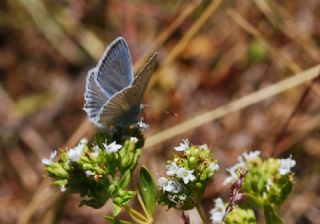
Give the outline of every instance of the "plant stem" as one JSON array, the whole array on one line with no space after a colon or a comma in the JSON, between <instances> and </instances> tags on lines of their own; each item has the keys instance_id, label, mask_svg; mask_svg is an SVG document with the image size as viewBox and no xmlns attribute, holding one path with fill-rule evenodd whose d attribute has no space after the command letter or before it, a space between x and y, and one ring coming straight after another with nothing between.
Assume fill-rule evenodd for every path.
<instances>
[{"instance_id":1,"label":"plant stem","mask_svg":"<svg viewBox=\"0 0 320 224\"><path fill-rule=\"evenodd\" d=\"M203 223L204 224L208 224L207 220L206 219L200 206L200 204L196 204L196 209Z\"/></svg>"},{"instance_id":2,"label":"plant stem","mask_svg":"<svg viewBox=\"0 0 320 224\"><path fill-rule=\"evenodd\" d=\"M146 208L139 192L137 192L137 194L138 200L146 216L146 217L151 224L153 220L152 218L148 212Z\"/></svg>"},{"instance_id":3,"label":"plant stem","mask_svg":"<svg viewBox=\"0 0 320 224\"><path fill-rule=\"evenodd\" d=\"M149 223L147 218L145 217L140 213L134 209L127 206L125 206L125 208L127 212L132 219L139 224L142 224Z\"/></svg>"}]
</instances>

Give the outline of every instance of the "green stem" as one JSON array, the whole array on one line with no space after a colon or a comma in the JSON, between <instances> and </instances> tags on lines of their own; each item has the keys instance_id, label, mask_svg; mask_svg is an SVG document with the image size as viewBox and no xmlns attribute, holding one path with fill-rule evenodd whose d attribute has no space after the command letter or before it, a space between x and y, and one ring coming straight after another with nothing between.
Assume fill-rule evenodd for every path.
<instances>
[{"instance_id":1,"label":"green stem","mask_svg":"<svg viewBox=\"0 0 320 224\"><path fill-rule=\"evenodd\" d=\"M134 209L127 206L125 208L130 217L137 223L140 224L145 224L149 223L147 218L140 213Z\"/></svg>"},{"instance_id":2,"label":"green stem","mask_svg":"<svg viewBox=\"0 0 320 224\"><path fill-rule=\"evenodd\" d=\"M138 200L145 214L147 219L148 219L149 223L152 223L153 221L153 219L148 212L146 208L139 192L137 192L137 194Z\"/></svg>"},{"instance_id":3,"label":"green stem","mask_svg":"<svg viewBox=\"0 0 320 224\"><path fill-rule=\"evenodd\" d=\"M203 223L204 224L208 224L207 220L206 219L200 206L200 204L196 204L196 209Z\"/></svg>"}]
</instances>

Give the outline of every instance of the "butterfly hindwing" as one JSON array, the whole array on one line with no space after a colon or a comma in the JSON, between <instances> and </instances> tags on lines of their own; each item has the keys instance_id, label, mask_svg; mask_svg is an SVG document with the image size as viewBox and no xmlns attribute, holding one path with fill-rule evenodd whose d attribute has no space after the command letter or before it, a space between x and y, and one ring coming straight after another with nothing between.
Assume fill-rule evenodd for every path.
<instances>
[{"instance_id":1,"label":"butterfly hindwing","mask_svg":"<svg viewBox=\"0 0 320 224\"><path fill-rule=\"evenodd\" d=\"M84 107L83 109L87 112L88 116L91 121L95 122L96 118L99 113L101 108L105 103L108 99L108 98L100 87L97 85L96 80L96 76L95 69L91 69L87 74L85 92L84 96L85 102Z\"/></svg>"},{"instance_id":2,"label":"butterfly hindwing","mask_svg":"<svg viewBox=\"0 0 320 224\"><path fill-rule=\"evenodd\" d=\"M126 42L124 38L118 37L109 45L100 59L96 67L97 71L97 82L106 93L109 97L115 94L131 84L133 80L132 64L129 50Z\"/></svg>"},{"instance_id":3,"label":"butterfly hindwing","mask_svg":"<svg viewBox=\"0 0 320 224\"><path fill-rule=\"evenodd\" d=\"M135 123L138 122L140 113L140 104L132 105L128 100L128 95L132 94L134 91L132 86L129 86L116 94L104 105L99 114L98 121L100 123L107 126L127 126Z\"/></svg>"}]
</instances>

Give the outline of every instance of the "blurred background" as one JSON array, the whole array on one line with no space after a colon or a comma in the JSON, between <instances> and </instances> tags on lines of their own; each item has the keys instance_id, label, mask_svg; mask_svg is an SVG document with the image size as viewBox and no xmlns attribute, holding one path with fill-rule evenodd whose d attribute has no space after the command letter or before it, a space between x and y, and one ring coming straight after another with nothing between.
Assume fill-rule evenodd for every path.
<instances>
[{"instance_id":1,"label":"blurred background","mask_svg":"<svg viewBox=\"0 0 320 224\"><path fill-rule=\"evenodd\" d=\"M111 212L110 203L98 210L86 207L78 207L79 197L64 195L51 185L50 179L45 177L41 159L49 156L50 152L60 147L72 146L83 136L91 138L95 129L90 125L82 108L86 72L94 66L107 45L118 36L124 36L128 42L136 72L152 52L159 51L159 65L150 84L144 103L150 105L145 111L147 123L151 126L144 132L147 140L145 150L139 162L150 168L156 178L163 173L166 160L183 138L188 138L194 144L208 144L212 149L214 157L219 160L221 170L208 187L203 202L203 208L209 218L209 210L214 206L213 199L219 196L227 199L229 189L221 185L226 175L223 169L235 163L239 153L250 150L261 150L264 157L272 156L285 157L290 155L298 162L294 170L297 176L294 190L280 212L286 223L319 223L320 217L320 102L320 86L316 79L310 82L303 73L295 85L287 86L278 91L280 81L320 64L320 0L240 0L236 1L166 0L103 1L99 0L0 0L0 219L0 223L64 223L104 223L102 215ZM156 211L155 223L183 223L180 212L163 208ZM200 223L196 213L189 210L188 214L194 223ZM274 87L259 95L257 91L272 85ZM169 111L179 116L173 116L162 111Z\"/></svg>"}]
</instances>

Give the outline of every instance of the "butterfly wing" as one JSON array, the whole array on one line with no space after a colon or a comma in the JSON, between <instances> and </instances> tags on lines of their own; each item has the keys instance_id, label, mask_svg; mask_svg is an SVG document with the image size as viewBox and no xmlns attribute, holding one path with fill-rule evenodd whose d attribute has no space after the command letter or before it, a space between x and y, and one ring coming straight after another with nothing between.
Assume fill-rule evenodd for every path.
<instances>
[{"instance_id":1,"label":"butterfly wing","mask_svg":"<svg viewBox=\"0 0 320 224\"><path fill-rule=\"evenodd\" d=\"M119 37L113 41L106 49L104 53L100 59L96 67L97 71L97 82L100 86L106 93L110 97L120 91L126 87L130 85L133 80L133 76L131 59L128 47L126 42L124 38Z\"/></svg>"},{"instance_id":2,"label":"butterfly wing","mask_svg":"<svg viewBox=\"0 0 320 224\"><path fill-rule=\"evenodd\" d=\"M84 97L85 103L83 108L86 112L88 116L90 121L95 122L96 122L97 117L101 109L108 99L109 99L101 88L97 85L96 80L96 70L94 69L90 69L87 75L85 91Z\"/></svg>"},{"instance_id":3,"label":"butterfly wing","mask_svg":"<svg viewBox=\"0 0 320 224\"><path fill-rule=\"evenodd\" d=\"M157 63L157 59L158 53L154 53L147 62L141 70L140 68L140 70L136 76L132 84L135 90L135 95L134 93L135 100L133 99L131 100L141 103L142 100L152 75Z\"/></svg>"},{"instance_id":4,"label":"butterfly wing","mask_svg":"<svg viewBox=\"0 0 320 224\"><path fill-rule=\"evenodd\" d=\"M101 109L98 119L99 123L104 125L105 126L128 126L138 121L140 113L140 106L139 104L133 105L128 101L128 96L134 92L133 87L131 86L126 88L119 92L111 98L110 99Z\"/></svg>"},{"instance_id":5,"label":"butterfly wing","mask_svg":"<svg viewBox=\"0 0 320 224\"><path fill-rule=\"evenodd\" d=\"M131 85L124 89L119 92L112 97L107 102L102 108L98 118L98 122L104 125L109 126L125 126L129 125L134 124L139 121L141 108L141 102L146 89L149 82L152 74L156 66L156 60L157 54L154 54L149 60L143 68L139 71L137 76L134 80Z\"/></svg>"}]
</instances>

